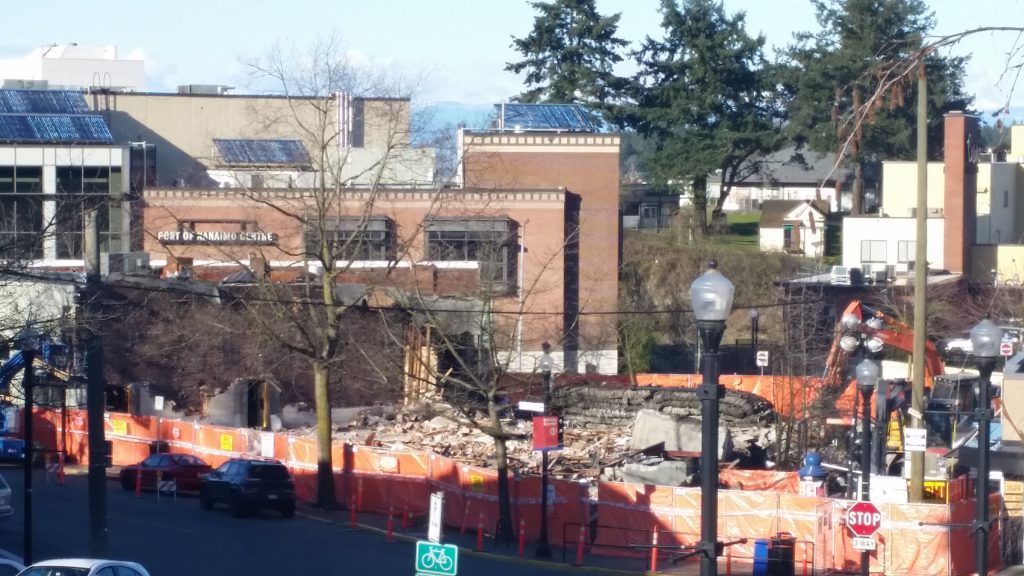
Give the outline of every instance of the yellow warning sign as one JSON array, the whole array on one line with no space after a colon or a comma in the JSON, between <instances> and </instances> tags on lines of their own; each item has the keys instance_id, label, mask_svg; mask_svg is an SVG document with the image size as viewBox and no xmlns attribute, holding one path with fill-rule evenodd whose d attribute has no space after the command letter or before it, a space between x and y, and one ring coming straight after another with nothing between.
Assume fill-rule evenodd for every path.
<instances>
[{"instance_id":1,"label":"yellow warning sign","mask_svg":"<svg viewBox=\"0 0 1024 576\"><path fill-rule=\"evenodd\" d=\"M118 420L111 419L110 422L113 433L119 435L127 435L127 422Z\"/></svg>"},{"instance_id":2,"label":"yellow warning sign","mask_svg":"<svg viewBox=\"0 0 1024 576\"><path fill-rule=\"evenodd\" d=\"M895 418L889 421L888 431L886 444L889 451L896 452L903 452L902 426L898 420Z\"/></svg>"},{"instance_id":3,"label":"yellow warning sign","mask_svg":"<svg viewBox=\"0 0 1024 576\"><path fill-rule=\"evenodd\" d=\"M472 474L470 476L470 483L471 489L475 492L484 492L484 480L483 476Z\"/></svg>"},{"instance_id":4,"label":"yellow warning sign","mask_svg":"<svg viewBox=\"0 0 1024 576\"><path fill-rule=\"evenodd\" d=\"M230 434L220 434L220 449L224 451L233 451L233 436Z\"/></svg>"},{"instance_id":5,"label":"yellow warning sign","mask_svg":"<svg viewBox=\"0 0 1024 576\"><path fill-rule=\"evenodd\" d=\"M923 484L923 492L926 500L934 500L946 502L948 494L947 483L946 481L925 480Z\"/></svg>"}]
</instances>

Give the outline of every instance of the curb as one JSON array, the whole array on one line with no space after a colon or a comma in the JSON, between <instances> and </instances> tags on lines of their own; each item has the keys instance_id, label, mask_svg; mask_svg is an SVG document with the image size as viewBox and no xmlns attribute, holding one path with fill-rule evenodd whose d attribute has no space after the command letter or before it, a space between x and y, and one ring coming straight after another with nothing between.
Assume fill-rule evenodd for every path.
<instances>
[{"instance_id":1,"label":"curb","mask_svg":"<svg viewBox=\"0 0 1024 576\"><path fill-rule=\"evenodd\" d=\"M645 571L632 571L588 565L584 566L575 566L558 562L550 562L522 557L505 555L482 551L478 551L472 548L458 546L460 554L500 561L504 561L525 566L542 567L546 569L556 569L571 572L577 572L584 568L589 573L596 573L625 576L632 576L650 574ZM315 515L298 509L295 515L329 524L341 525L345 523ZM355 529L387 536L387 531L378 527L357 522ZM393 532L392 536L395 541L401 541L414 544L422 539L410 535Z\"/></svg>"}]
</instances>

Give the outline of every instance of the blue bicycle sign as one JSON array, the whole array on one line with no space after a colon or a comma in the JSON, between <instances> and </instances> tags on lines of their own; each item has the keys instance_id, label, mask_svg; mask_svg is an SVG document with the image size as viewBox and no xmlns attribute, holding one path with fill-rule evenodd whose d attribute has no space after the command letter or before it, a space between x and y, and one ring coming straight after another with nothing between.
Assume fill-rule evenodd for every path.
<instances>
[{"instance_id":1,"label":"blue bicycle sign","mask_svg":"<svg viewBox=\"0 0 1024 576\"><path fill-rule=\"evenodd\" d=\"M438 544L427 541L418 541L416 549L416 573L428 576L456 576L458 560L458 546Z\"/></svg>"}]
</instances>

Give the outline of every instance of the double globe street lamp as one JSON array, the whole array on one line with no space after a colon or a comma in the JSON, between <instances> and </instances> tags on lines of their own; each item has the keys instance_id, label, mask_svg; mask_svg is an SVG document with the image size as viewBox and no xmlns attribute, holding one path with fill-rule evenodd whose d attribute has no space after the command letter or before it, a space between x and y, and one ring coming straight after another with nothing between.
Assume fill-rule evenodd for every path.
<instances>
[{"instance_id":1,"label":"double globe street lamp","mask_svg":"<svg viewBox=\"0 0 1024 576\"><path fill-rule=\"evenodd\" d=\"M695 317L701 344L702 385L696 390L702 406L701 503L701 537L699 548L701 559L700 576L717 576L717 560L723 548L717 539L718 453L719 400L724 396L724 389L719 383L719 348L725 328L725 322L731 311L735 289L733 284L717 270L717 261L711 259L708 269L690 285L691 304Z\"/></svg>"}]
</instances>

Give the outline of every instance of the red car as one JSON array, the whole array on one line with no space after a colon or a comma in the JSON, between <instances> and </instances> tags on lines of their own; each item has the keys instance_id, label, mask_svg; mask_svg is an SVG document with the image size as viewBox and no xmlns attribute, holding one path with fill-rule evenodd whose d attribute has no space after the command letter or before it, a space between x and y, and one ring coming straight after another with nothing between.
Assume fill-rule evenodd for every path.
<instances>
[{"instance_id":1,"label":"red car","mask_svg":"<svg viewBox=\"0 0 1024 576\"><path fill-rule=\"evenodd\" d=\"M198 491L201 483L201 477L208 473L212 470L211 466L198 457L189 454L159 453L150 456L138 464L123 467L120 472L120 483L125 490L134 491L137 482L141 482L141 488L145 490L155 490L158 472L164 481L175 480L177 484L177 491Z\"/></svg>"}]
</instances>

